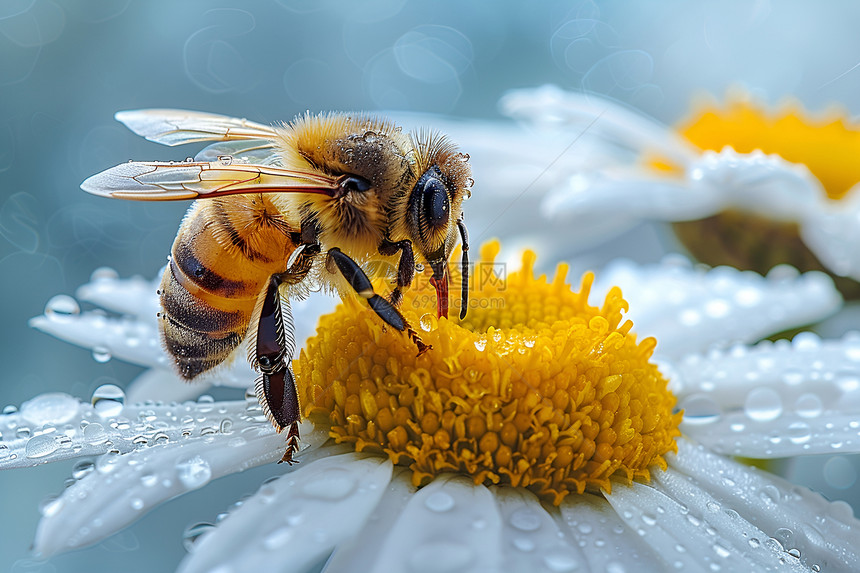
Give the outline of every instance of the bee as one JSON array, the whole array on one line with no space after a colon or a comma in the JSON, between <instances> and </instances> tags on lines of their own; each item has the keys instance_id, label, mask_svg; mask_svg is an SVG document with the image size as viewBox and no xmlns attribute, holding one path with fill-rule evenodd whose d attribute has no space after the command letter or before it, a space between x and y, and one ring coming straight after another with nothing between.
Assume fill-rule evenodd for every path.
<instances>
[{"instance_id":1,"label":"bee","mask_svg":"<svg viewBox=\"0 0 860 573\"><path fill-rule=\"evenodd\" d=\"M162 342L180 375L189 381L227 361L245 340L250 364L260 373L254 388L265 415L279 433L289 428L283 462L293 463L293 454L298 450L300 410L291 363L296 344L289 298L306 295L311 285L320 284L345 295L352 292L364 299L383 322L411 338L420 354L429 349L397 308L421 265L431 268L439 317L448 315L448 260L459 236L462 246L461 318L465 317L468 297L468 236L461 207L473 184L468 159L445 136L431 131L404 132L389 120L362 114L329 113L299 116L291 122L270 126L220 115L171 109L121 111L114 117L140 136L167 146L213 141L194 158L181 162L127 162L87 178L80 187L91 194L122 199L163 201L195 199L181 223L161 281L159 323ZM377 294L363 266L393 260L393 287L387 297Z\"/></svg>"}]
</instances>

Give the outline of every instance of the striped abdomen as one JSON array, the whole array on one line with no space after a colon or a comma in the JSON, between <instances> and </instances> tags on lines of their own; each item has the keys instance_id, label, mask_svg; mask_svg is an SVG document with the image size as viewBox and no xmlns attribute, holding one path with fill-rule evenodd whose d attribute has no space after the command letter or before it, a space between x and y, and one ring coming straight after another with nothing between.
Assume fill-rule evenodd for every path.
<instances>
[{"instance_id":1,"label":"striped abdomen","mask_svg":"<svg viewBox=\"0 0 860 573\"><path fill-rule=\"evenodd\" d=\"M173 245L169 264L163 275L160 291L162 309L160 327L165 346L183 378L190 379L216 366L228 357L245 337L257 299L271 275L285 270L287 258L295 247L290 238L291 227L262 195L238 195L195 202L186 214Z\"/></svg>"}]
</instances>

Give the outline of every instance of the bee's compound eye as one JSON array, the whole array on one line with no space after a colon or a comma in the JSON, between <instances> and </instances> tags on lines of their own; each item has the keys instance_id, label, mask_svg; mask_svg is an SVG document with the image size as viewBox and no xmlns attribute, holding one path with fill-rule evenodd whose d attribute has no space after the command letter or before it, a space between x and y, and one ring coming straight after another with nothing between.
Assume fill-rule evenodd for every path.
<instances>
[{"instance_id":1,"label":"bee's compound eye","mask_svg":"<svg viewBox=\"0 0 860 573\"><path fill-rule=\"evenodd\" d=\"M426 222L433 228L438 228L447 224L449 215L449 201L447 192L443 183L438 179L430 177L426 181L423 190L423 209Z\"/></svg>"},{"instance_id":2,"label":"bee's compound eye","mask_svg":"<svg viewBox=\"0 0 860 573\"><path fill-rule=\"evenodd\" d=\"M371 187L370 182L363 178L353 175L347 175L340 179L339 185L343 192L367 192Z\"/></svg>"}]
</instances>

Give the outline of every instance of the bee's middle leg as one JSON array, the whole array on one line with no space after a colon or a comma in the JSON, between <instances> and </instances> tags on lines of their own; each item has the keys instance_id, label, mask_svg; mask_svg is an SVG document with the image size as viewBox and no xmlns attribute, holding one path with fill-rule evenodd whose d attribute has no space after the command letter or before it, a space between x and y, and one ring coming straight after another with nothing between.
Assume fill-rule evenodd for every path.
<instances>
[{"instance_id":1,"label":"bee's middle leg","mask_svg":"<svg viewBox=\"0 0 860 573\"><path fill-rule=\"evenodd\" d=\"M390 302L375 292L371 282L366 274L356 262L337 248L333 247L327 251L326 268L331 272L339 271L359 296L365 299L377 315L387 324L398 330L406 333L418 348L418 355L422 354L432 347L424 343L399 310Z\"/></svg>"}]
</instances>

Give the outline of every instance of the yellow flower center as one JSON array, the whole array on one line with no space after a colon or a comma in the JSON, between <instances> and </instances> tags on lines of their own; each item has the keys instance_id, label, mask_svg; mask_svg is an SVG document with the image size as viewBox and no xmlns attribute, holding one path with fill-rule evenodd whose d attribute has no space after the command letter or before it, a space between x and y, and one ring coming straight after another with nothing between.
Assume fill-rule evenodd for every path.
<instances>
[{"instance_id":1,"label":"yellow flower center","mask_svg":"<svg viewBox=\"0 0 860 573\"><path fill-rule=\"evenodd\" d=\"M720 151L727 145L742 153L760 150L769 154L777 154L787 161L806 165L812 173L822 184L829 198L841 199L850 188L860 181L860 126L849 122L839 113L832 111L825 117L811 118L799 104L784 105L780 111L770 111L745 96L730 97L723 109L712 106L702 109L699 114L678 127L679 132L700 148Z\"/></svg>"},{"instance_id":2,"label":"yellow flower center","mask_svg":"<svg viewBox=\"0 0 860 573\"><path fill-rule=\"evenodd\" d=\"M568 266L560 264L553 281L533 276L535 253L525 252L522 270L504 276L504 267L493 263L500 247L497 242L485 245L472 274L470 307L466 319L435 319L435 295L417 286L407 293L402 306L405 315L433 349L419 356L406 335L384 325L366 305L351 299L321 319L316 335L309 340L295 366L303 414L318 423L329 424L332 439L353 444L356 450L387 455L394 463L410 467L415 486L423 485L442 472L469 474L476 484L522 486L558 505L569 493L601 488L610 490L610 477L649 480L649 466L667 467L663 455L674 450L681 414L672 412L676 402L659 370L649 361L656 343L651 337L637 344L630 320L621 322L628 305L617 288L610 290L601 309L587 303L593 275L586 274L577 293L565 281Z\"/></svg>"}]
</instances>

